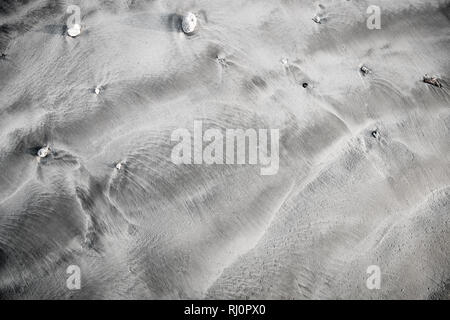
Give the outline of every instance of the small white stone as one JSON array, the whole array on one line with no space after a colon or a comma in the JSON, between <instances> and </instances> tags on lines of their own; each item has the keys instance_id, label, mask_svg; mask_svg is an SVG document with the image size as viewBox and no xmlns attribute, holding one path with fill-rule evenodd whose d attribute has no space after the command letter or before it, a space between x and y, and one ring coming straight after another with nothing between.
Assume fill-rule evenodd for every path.
<instances>
[{"instance_id":1,"label":"small white stone","mask_svg":"<svg viewBox=\"0 0 450 320\"><path fill-rule=\"evenodd\" d=\"M311 19L315 22L320 24L321 22L321 18L317 15L315 16Z\"/></svg>"},{"instance_id":2,"label":"small white stone","mask_svg":"<svg viewBox=\"0 0 450 320\"><path fill-rule=\"evenodd\" d=\"M67 30L68 35L72 37L74 37L78 36L81 32L81 26L79 24L75 24Z\"/></svg>"},{"instance_id":3,"label":"small white stone","mask_svg":"<svg viewBox=\"0 0 450 320\"><path fill-rule=\"evenodd\" d=\"M184 33L189 34L195 31L195 29L197 25L197 18L194 13L189 12L183 17L182 22L182 29Z\"/></svg>"},{"instance_id":4,"label":"small white stone","mask_svg":"<svg viewBox=\"0 0 450 320\"><path fill-rule=\"evenodd\" d=\"M116 167L117 170L121 170L123 165L123 163L122 162L118 162L115 167Z\"/></svg>"},{"instance_id":5,"label":"small white stone","mask_svg":"<svg viewBox=\"0 0 450 320\"><path fill-rule=\"evenodd\" d=\"M100 92L100 88L98 87L96 87L94 91L97 96Z\"/></svg>"},{"instance_id":6,"label":"small white stone","mask_svg":"<svg viewBox=\"0 0 450 320\"><path fill-rule=\"evenodd\" d=\"M46 146L40 149L39 150L37 154L38 157L43 158L47 157L50 153L51 151L50 147Z\"/></svg>"},{"instance_id":7,"label":"small white stone","mask_svg":"<svg viewBox=\"0 0 450 320\"><path fill-rule=\"evenodd\" d=\"M286 58L282 58L280 62L281 62L282 65L287 66L288 64L288 59Z\"/></svg>"}]
</instances>

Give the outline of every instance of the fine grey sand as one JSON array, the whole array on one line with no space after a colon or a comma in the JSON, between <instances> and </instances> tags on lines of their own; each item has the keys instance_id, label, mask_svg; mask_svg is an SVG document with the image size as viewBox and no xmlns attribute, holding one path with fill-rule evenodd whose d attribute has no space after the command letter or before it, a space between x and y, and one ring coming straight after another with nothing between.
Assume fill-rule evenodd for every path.
<instances>
[{"instance_id":1,"label":"fine grey sand","mask_svg":"<svg viewBox=\"0 0 450 320\"><path fill-rule=\"evenodd\" d=\"M450 299L450 20L450 1L404 0L400 1L188 0L152 1L4 0L0 1L0 52L7 54L0 62L0 298L7 299L360 299ZM277 175L263 176L256 165L175 165L171 160L171 133L178 128L192 128L194 120L202 120L206 128L278 128L280 132L280 163ZM82 31L76 39L66 36L67 6L80 6ZM179 16L189 11L196 13L199 25L197 32L189 37L180 31ZM81 267L81 290L69 290L66 285L68 265ZM369 5L381 7L381 29L369 30L366 25ZM368 266L380 266L381 287L371 291L366 285ZM422 82L424 73L440 77L442 89ZM52 155L37 161L36 150L50 144ZM359 69L365 64L372 72L364 76ZM318 13L324 18L320 24L311 20Z\"/></svg>"}]
</instances>

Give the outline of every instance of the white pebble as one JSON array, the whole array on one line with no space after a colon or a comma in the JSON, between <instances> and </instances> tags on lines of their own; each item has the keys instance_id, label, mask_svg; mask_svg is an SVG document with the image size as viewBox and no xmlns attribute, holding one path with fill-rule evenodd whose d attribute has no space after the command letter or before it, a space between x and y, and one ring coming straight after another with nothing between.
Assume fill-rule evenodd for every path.
<instances>
[{"instance_id":1,"label":"white pebble","mask_svg":"<svg viewBox=\"0 0 450 320\"><path fill-rule=\"evenodd\" d=\"M189 34L194 32L196 28L197 24L197 18L194 13L189 12L183 17L182 22L182 29L184 33Z\"/></svg>"},{"instance_id":2,"label":"white pebble","mask_svg":"<svg viewBox=\"0 0 450 320\"><path fill-rule=\"evenodd\" d=\"M115 167L116 167L117 170L121 170L123 165L123 163L122 162L118 162Z\"/></svg>"},{"instance_id":3,"label":"white pebble","mask_svg":"<svg viewBox=\"0 0 450 320\"><path fill-rule=\"evenodd\" d=\"M50 153L51 151L50 147L46 146L44 147L40 149L39 148L38 154L37 152L38 157L43 158L47 157Z\"/></svg>"},{"instance_id":4,"label":"white pebble","mask_svg":"<svg viewBox=\"0 0 450 320\"><path fill-rule=\"evenodd\" d=\"M81 32L81 26L78 24L74 24L72 27L67 30L68 35L72 37L74 37L78 36Z\"/></svg>"}]
</instances>

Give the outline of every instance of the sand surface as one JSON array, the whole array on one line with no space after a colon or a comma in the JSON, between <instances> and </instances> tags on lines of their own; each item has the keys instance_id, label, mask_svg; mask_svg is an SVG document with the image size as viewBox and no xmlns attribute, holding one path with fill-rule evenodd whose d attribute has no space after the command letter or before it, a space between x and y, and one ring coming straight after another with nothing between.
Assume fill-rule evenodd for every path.
<instances>
[{"instance_id":1,"label":"sand surface","mask_svg":"<svg viewBox=\"0 0 450 320\"><path fill-rule=\"evenodd\" d=\"M363 1L226 0L117 1L16 1L0 1L0 50L8 55L0 61L0 298L77 299L178 299L182 298L279 299L450 299L450 1ZM191 128L199 118L207 128L278 128L280 132L280 167L277 174L263 177L253 165L175 165L171 160L171 133L178 128ZM67 8L71 3L81 8L82 32L76 39L66 36ZM200 29L190 37L180 32L179 15L191 10L197 15ZM381 288L373 291L366 288L367 267L376 264L381 270ZM81 270L81 290L68 290L66 267L77 264ZM369 30L366 26L368 5L381 7L381 30ZM421 82L424 73L441 77L443 89ZM48 143L53 149L52 155L38 162L36 151ZM363 63L373 71L365 77L358 70ZM320 25L311 20L316 13L325 18ZM123 166L119 171L114 167L120 160Z\"/></svg>"}]
</instances>

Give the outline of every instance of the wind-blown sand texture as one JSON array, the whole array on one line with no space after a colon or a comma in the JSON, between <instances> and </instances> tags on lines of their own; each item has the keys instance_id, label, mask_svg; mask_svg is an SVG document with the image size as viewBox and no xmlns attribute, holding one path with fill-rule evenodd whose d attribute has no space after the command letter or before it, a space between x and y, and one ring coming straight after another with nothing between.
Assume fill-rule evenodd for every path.
<instances>
[{"instance_id":1,"label":"wind-blown sand texture","mask_svg":"<svg viewBox=\"0 0 450 320\"><path fill-rule=\"evenodd\" d=\"M450 295L450 109L449 80L450 62L450 1L330 1L258 0L138 1L49 1L0 1L0 51L7 54L0 62L0 297L6 299L177 299L181 298L236 299L449 299ZM280 167L277 175L261 176L256 165L176 165L170 161L172 130L191 127L200 118L206 126L221 128L280 128ZM82 31L75 39L66 35L67 6L73 4L81 7ZM199 29L190 37L180 31L179 15L191 11L197 14ZM68 265L80 265L82 290L68 290L66 284ZM368 30L366 7L377 4L381 9L381 30ZM382 277L380 290L366 288L367 266L379 265ZM425 73L441 77L443 89L421 82ZM53 155L38 161L35 152L48 143ZM363 63L373 71L364 77L358 69ZM320 25L311 20L318 13L324 18ZM124 165L120 171L114 167L120 160Z\"/></svg>"}]
</instances>

